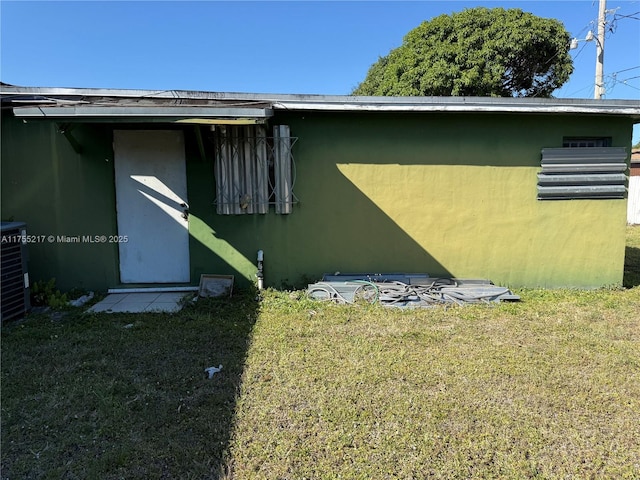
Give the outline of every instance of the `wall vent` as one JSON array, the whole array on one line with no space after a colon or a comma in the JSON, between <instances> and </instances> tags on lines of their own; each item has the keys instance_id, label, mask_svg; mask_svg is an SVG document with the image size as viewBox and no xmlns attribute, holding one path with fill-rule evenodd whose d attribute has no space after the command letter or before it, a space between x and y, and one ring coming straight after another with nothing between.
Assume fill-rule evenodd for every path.
<instances>
[{"instance_id":1,"label":"wall vent","mask_svg":"<svg viewBox=\"0 0 640 480\"><path fill-rule=\"evenodd\" d=\"M1 311L0 322L21 317L30 309L30 296L29 279L27 267L27 247L26 224L21 222L2 222L1 227L2 240L1 247L1 264L0 268L1 286Z\"/></svg>"}]
</instances>

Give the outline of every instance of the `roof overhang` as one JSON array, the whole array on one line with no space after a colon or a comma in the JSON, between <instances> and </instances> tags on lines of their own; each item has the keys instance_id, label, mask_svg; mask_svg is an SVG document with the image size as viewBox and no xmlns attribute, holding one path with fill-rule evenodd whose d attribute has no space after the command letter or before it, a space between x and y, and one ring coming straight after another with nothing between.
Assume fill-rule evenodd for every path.
<instances>
[{"instance_id":1,"label":"roof overhang","mask_svg":"<svg viewBox=\"0 0 640 480\"><path fill-rule=\"evenodd\" d=\"M266 108L229 108L158 106L105 106L83 105L81 106L36 106L14 107L13 111L16 118L29 119L49 119L70 121L123 122L163 122L212 125L219 124L233 124L246 125L264 123L273 115L273 110Z\"/></svg>"},{"instance_id":2,"label":"roof overhang","mask_svg":"<svg viewBox=\"0 0 640 480\"><path fill-rule=\"evenodd\" d=\"M110 121L179 122L212 124L236 122L245 123L263 123L277 111L358 112L426 112L540 114L608 115L628 117L635 123L640 122L640 100L618 100L467 97L382 97L339 95L277 94L234 93L172 90L77 89L73 88L20 87L2 84L0 90L3 104L12 108L15 115L21 118L54 118L81 121Z\"/></svg>"},{"instance_id":3,"label":"roof overhang","mask_svg":"<svg viewBox=\"0 0 640 480\"><path fill-rule=\"evenodd\" d=\"M515 113L538 114L581 114L604 115L620 115L631 116L640 122L640 101L634 105L607 104L585 105L568 104L561 102L545 103L539 102L534 104L522 102L523 99L509 99L517 102L491 101L498 99L487 98L485 102L476 101L470 103L468 97L459 97L463 101L452 101L450 97L446 103L438 101L407 103L357 102L344 103L338 102L282 102L274 103L274 109L294 110L298 109L320 111L349 111L410 112L455 112L478 113Z\"/></svg>"}]
</instances>

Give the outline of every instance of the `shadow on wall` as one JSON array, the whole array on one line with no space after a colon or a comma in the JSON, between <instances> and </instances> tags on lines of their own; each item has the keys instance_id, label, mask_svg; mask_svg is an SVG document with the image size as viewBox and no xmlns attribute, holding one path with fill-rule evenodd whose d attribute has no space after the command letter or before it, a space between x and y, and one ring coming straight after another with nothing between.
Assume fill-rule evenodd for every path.
<instances>
[{"instance_id":1,"label":"shadow on wall","mask_svg":"<svg viewBox=\"0 0 640 480\"><path fill-rule=\"evenodd\" d=\"M246 288L258 268L251 259L256 257L256 251L239 251L236 245L228 242L223 238L210 226L218 222L208 219L209 223L205 222L200 215L206 218L211 214L204 209L196 209L200 216L199 216L195 215L192 208L189 215L190 244L189 244L192 268L191 277L192 283L198 283L202 274L216 274L233 275L235 284Z\"/></svg>"},{"instance_id":2,"label":"shadow on wall","mask_svg":"<svg viewBox=\"0 0 640 480\"><path fill-rule=\"evenodd\" d=\"M323 273L386 273L396 272L427 273L432 276L451 276L450 272L381 209L334 165L331 169L299 175L299 191L304 192L302 203L295 205L292 215L277 215L272 212L265 215L216 215L213 206L205 210L192 200L192 210L206 228L196 229L200 232L192 237L191 248L196 269L206 265L217 271L208 273L223 273L243 276L245 280L252 279L256 271L255 258L258 249L265 251L265 277L267 286L279 288L303 288L308 282L320 279ZM422 216L428 214L420 205L414 205L409 213L419 223Z\"/></svg>"},{"instance_id":3,"label":"shadow on wall","mask_svg":"<svg viewBox=\"0 0 640 480\"><path fill-rule=\"evenodd\" d=\"M625 261L623 283L623 287L630 288L640 286L640 248L627 246L625 250Z\"/></svg>"}]
</instances>

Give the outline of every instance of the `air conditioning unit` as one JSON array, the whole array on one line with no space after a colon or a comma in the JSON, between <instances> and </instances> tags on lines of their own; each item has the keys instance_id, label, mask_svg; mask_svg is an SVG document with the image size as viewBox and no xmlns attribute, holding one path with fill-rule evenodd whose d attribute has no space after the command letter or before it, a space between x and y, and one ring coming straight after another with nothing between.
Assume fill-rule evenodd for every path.
<instances>
[{"instance_id":1,"label":"air conditioning unit","mask_svg":"<svg viewBox=\"0 0 640 480\"><path fill-rule=\"evenodd\" d=\"M21 222L1 222L1 263L0 276L1 280L0 297L1 309L0 322L21 317L30 309L30 300L29 277L27 267L27 245L26 224Z\"/></svg>"}]
</instances>

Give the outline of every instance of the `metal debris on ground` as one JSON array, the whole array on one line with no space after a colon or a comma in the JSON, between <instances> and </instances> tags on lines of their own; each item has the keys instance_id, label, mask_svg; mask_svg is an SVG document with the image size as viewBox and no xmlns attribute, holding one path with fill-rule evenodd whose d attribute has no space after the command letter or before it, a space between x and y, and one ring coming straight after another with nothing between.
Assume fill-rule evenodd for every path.
<instances>
[{"instance_id":1,"label":"metal debris on ground","mask_svg":"<svg viewBox=\"0 0 640 480\"><path fill-rule=\"evenodd\" d=\"M479 279L433 278L425 274L340 274L330 275L326 274L320 282L308 285L307 292L311 298L344 304L364 301L394 307L426 307L436 305L456 304L458 305L520 300L519 296L512 293L508 288L494 285L491 281Z\"/></svg>"}]
</instances>

